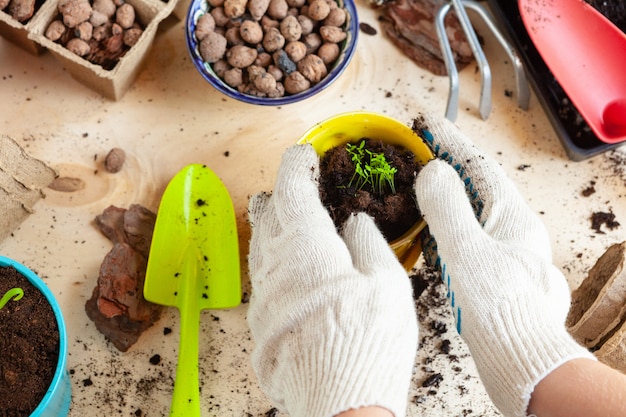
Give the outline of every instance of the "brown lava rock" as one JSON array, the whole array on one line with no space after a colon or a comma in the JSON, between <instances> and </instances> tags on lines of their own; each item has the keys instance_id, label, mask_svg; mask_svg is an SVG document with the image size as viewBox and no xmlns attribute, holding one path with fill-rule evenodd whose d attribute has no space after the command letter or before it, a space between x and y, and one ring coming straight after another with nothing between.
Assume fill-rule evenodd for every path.
<instances>
[{"instance_id":1,"label":"brown lava rock","mask_svg":"<svg viewBox=\"0 0 626 417\"><path fill-rule=\"evenodd\" d=\"M54 375L58 359L60 342L57 324L52 308L44 295L13 267L0 267L0 296L4 295L9 289L18 287L23 289L24 293L23 297L17 301L11 300L0 311L0 391L0 416L29 416L45 395Z\"/></svg>"},{"instance_id":2,"label":"brown lava rock","mask_svg":"<svg viewBox=\"0 0 626 417\"><path fill-rule=\"evenodd\" d=\"M355 167L347 151L345 146L335 147L327 151L320 161L320 193L322 201L327 208L336 225L339 229L352 213L364 212L373 217L377 225L387 240L392 241L401 236L421 217L415 201L413 187L416 176L421 167L416 161L413 153L406 149L383 143L382 141L364 137L365 143L365 148L375 153L383 153L391 166L397 169L394 180L396 193L379 193L365 187L360 190L348 185L353 176Z\"/></svg>"},{"instance_id":3,"label":"brown lava rock","mask_svg":"<svg viewBox=\"0 0 626 417\"><path fill-rule=\"evenodd\" d=\"M126 209L111 206L96 218L96 223L104 235L114 243L112 250L105 257L101 265L97 286L94 288L92 296L85 305L87 315L95 324L97 329L121 351L125 352L137 341L140 335L160 318L163 307L145 300L143 296L143 288L149 251L156 215L144 207L136 204Z\"/></svg>"}]
</instances>

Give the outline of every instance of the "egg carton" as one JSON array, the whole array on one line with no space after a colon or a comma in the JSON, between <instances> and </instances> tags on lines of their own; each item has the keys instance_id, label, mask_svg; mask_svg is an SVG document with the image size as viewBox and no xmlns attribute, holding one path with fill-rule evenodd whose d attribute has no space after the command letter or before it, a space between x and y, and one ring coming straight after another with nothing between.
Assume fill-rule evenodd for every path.
<instances>
[{"instance_id":1,"label":"egg carton","mask_svg":"<svg viewBox=\"0 0 626 417\"><path fill-rule=\"evenodd\" d=\"M23 24L14 19L4 11L0 11L0 35L25 50L36 55L49 51L74 79L112 100L119 100L133 83L141 69L151 47L160 24L165 19L171 15L175 18L181 19L182 12L181 7L177 8L177 0L171 0L167 2L159 0L125 0L135 8L136 18L145 28L137 43L122 55L113 68L107 69L75 54L63 46L45 37L45 32L50 23L58 17L58 0L46 0L41 5L30 20Z\"/></svg>"}]
</instances>

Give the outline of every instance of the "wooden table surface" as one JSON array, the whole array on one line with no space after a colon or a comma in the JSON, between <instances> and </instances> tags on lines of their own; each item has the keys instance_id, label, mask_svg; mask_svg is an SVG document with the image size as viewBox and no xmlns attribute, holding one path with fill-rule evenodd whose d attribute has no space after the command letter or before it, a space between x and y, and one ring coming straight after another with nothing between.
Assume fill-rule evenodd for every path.
<instances>
[{"instance_id":1,"label":"wooden table surface","mask_svg":"<svg viewBox=\"0 0 626 417\"><path fill-rule=\"evenodd\" d=\"M21 262L37 272L57 295L67 320L73 400L70 416L167 416L172 391L178 341L177 311L171 309L124 354L105 340L85 314L84 306L96 283L100 264L112 245L94 226L93 218L110 205L126 208L135 202L156 211L162 191L170 178L186 164L194 162L208 164L222 179L231 193L238 219L244 294L250 294L246 260L249 235L246 211L248 199L254 193L271 190L282 152L313 124L338 113L361 109L383 113L408 123L422 111L444 114L449 79L432 75L405 58L380 31L375 11L362 1L358 5L361 20L379 29L378 35L361 34L356 54L342 77L328 89L305 102L278 107L259 107L233 101L210 87L194 69L185 46L183 22L175 22L157 35L145 66L135 83L119 102L108 100L74 80L49 53L35 57L0 38L0 132L14 138L29 154L46 162L63 176L79 177L87 184L83 190L69 194L46 189L46 197L37 203L35 210L0 246L0 253ZM590 216L595 212L614 212L617 221L626 226L624 147L579 163L570 161L533 94L528 112L518 108L515 99L504 93L515 89L513 69L494 39L486 36L485 49L494 74L492 115L484 121L478 116L479 74L472 64L461 73L461 102L457 124L486 152L499 161L546 224L552 240L555 264L562 269L574 289L607 246L624 240L623 226L599 233L591 228ZM456 334L447 306L422 300L420 338L422 342L410 395L409 416L498 416L486 395L463 342ZM245 320L246 302L229 311L205 311L202 317L200 359L203 416L264 416L273 408L258 387L248 359L253 346ZM121 173L105 173L102 159L112 147L121 147L128 155ZM438 373L443 377L436 385L422 387L424 381ZM450 353L441 353L441 341L450 340ZM593 184L595 192L585 197L581 192Z\"/></svg>"}]
</instances>

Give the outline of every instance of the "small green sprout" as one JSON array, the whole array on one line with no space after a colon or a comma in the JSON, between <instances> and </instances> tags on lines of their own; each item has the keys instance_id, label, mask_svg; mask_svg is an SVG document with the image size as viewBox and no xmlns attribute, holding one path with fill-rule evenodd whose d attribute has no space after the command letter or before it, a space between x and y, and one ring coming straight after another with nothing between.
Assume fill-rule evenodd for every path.
<instances>
[{"instance_id":1,"label":"small green sprout","mask_svg":"<svg viewBox=\"0 0 626 417\"><path fill-rule=\"evenodd\" d=\"M346 144L346 149L355 167L353 175L347 187L354 187L359 191L368 184L375 193L383 193L387 185L395 195L395 184L394 180L397 169L389 164L383 153L378 153L372 152L364 148L366 140L362 140L358 145L350 143Z\"/></svg>"},{"instance_id":2,"label":"small green sprout","mask_svg":"<svg viewBox=\"0 0 626 417\"><path fill-rule=\"evenodd\" d=\"M9 290L8 290L0 300L0 309L1 309L12 299L14 300L12 301L17 301L23 297L24 293L22 289L20 288L13 288Z\"/></svg>"}]
</instances>

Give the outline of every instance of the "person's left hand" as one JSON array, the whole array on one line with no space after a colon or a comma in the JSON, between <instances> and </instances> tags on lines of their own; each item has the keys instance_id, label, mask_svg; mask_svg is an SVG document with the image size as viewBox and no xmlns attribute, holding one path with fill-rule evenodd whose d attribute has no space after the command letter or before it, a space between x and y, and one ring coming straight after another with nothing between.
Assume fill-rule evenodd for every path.
<instances>
[{"instance_id":1,"label":"person's left hand","mask_svg":"<svg viewBox=\"0 0 626 417\"><path fill-rule=\"evenodd\" d=\"M364 214L350 216L340 235L320 200L318 187L319 159L311 145L295 145L283 155L273 195L261 194L251 198L249 211L252 230L249 258L252 292L248 314L248 322L256 345L252 355L253 367L262 389L278 408L293 417L330 417L347 410L367 406L378 406L388 409L397 417L403 417L406 411L408 391L417 348L418 329L410 279L372 219Z\"/></svg>"}]
</instances>

